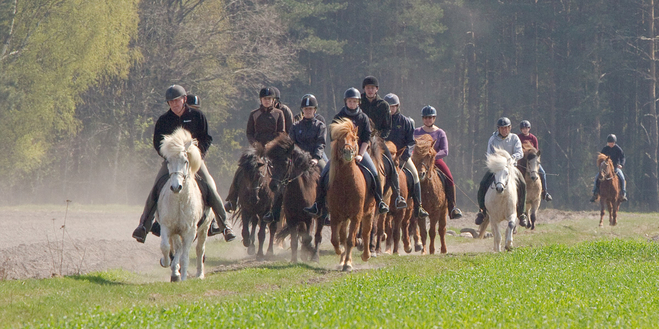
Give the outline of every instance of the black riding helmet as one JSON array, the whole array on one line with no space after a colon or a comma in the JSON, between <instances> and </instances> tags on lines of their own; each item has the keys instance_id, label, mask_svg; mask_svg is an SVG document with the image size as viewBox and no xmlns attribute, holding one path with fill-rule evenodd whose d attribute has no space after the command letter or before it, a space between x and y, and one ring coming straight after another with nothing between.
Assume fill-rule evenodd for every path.
<instances>
[{"instance_id":1,"label":"black riding helmet","mask_svg":"<svg viewBox=\"0 0 659 329\"><path fill-rule=\"evenodd\" d=\"M352 98L360 99L361 101L361 93L356 89L357 88L351 87L344 92L344 102L345 100L345 99Z\"/></svg>"},{"instance_id":2,"label":"black riding helmet","mask_svg":"<svg viewBox=\"0 0 659 329\"><path fill-rule=\"evenodd\" d=\"M281 94L278 88L276 87L269 87L273 90L275 97L274 95L275 99L275 100L279 100L281 95Z\"/></svg>"},{"instance_id":3,"label":"black riding helmet","mask_svg":"<svg viewBox=\"0 0 659 329\"><path fill-rule=\"evenodd\" d=\"M259 93L259 98L269 97L276 98L276 94L272 87L264 87L266 88L262 88Z\"/></svg>"},{"instance_id":4,"label":"black riding helmet","mask_svg":"<svg viewBox=\"0 0 659 329\"><path fill-rule=\"evenodd\" d=\"M529 121L528 120L524 120L520 122L520 129L525 128L531 128L531 125Z\"/></svg>"},{"instance_id":5,"label":"black riding helmet","mask_svg":"<svg viewBox=\"0 0 659 329\"><path fill-rule=\"evenodd\" d=\"M301 105L300 108L311 107L317 108L318 107L318 103L316 98L314 95L310 94L305 94L307 95L304 95L301 101Z\"/></svg>"},{"instance_id":6,"label":"black riding helmet","mask_svg":"<svg viewBox=\"0 0 659 329\"><path fill-rule=\"evenodd\" d=\"M423 107L421 111L422 117L435 117L437 116L437 112L435 108L429 105L427 105Z\"/></svg>"},{"instance_id":7,"label":"black riding helmet","mask_svg":"<svg viewBox=\"0 0 659 329\"><path fill-rule=\"evenodd\" d=\"M363 89L368 85L374 85L374 86L379 88L379 83L377 79L373 76L368 76L364 78L362 85L362 89Z\"/></svg>"},{"instance_id":8,"label":"black riding helmet","mask_svg":"<svg viewBox=\"0 0 659 329\"><path fill-rule=\"evenodd\" d=\"M186 96L186 92L184 88L182 86L174 84L167 88L165 97L167 102L181 97Z\"/></svg>"},{"instance_id":9,"label":"black riding helmet","mask_svg":"<svg viewBox=\"0 0 659 329\"><path fill-rule=\"evenodd\" d=\"M497 127L504 127L511 126L511 121L506 117L502 117L498 119L497 123Z\"/></svg>"},{"instance_id":10,"label":"black riding helmet","mask_svg":"<svg viewBox=\"0 0 659 329\"><path fill-rule=\"evenodd\" d=\"M200 107L200 101L198 96L194 95L187 95L186 103L191 107L197 109Z\"/></svg>"},{"instance_id":11,"label":"black riding helmet","mask_svg":"<svg viewBox=\"0 0 659 329\"><path fill-rule=\"evenodd\" d=\"M617 142L617 138L615 134L609 134L607 137L607 143L611 142L615 143Z\"/></svg>"}]
</instances>

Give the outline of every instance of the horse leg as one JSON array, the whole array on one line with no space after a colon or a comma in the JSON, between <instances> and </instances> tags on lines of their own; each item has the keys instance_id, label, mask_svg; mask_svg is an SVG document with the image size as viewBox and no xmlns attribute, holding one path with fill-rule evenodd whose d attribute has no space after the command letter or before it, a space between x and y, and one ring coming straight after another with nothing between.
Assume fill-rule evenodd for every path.
<instances>
[{"instance_id":1,"label":"horse leg","mask_svg":"<svg viewBox=\"0 0 659 329\"><path fill-rule=\"evenodd\" d=\"M516 225L516 218L514 214L510 215L507 222L508 222L506 232L506 243L505 248L508 252L513 250L513 231Z\"/></svg>"},{"instance_id":2,"label":"horse leg","mask_svg":"<svg viewBox=\"0 0 659 329\"><path fill-rule=\"evenodd\" d=\"M264 258L263 247L265 239L266 231L266 225L262 223L259 225L258 238L258 251L256 255L257 260L263 260Z\"/></svg>"},{"instance_id":3,"label":"horse leg","mask_svg":"<svg viewBox=\"0 0 659 329\"><path fill-rule=\"evenodd\" d=\"M437 232L436 229L438 220L435 214L431 214L430 219L430 226L428 230L430 242L429 240L429 254L435 254L436 248L435 244L435 240Z\"/></svg>"},{"instance_id":4,"label":"horse leg","mask_svg":"<svg viewBox=\"0 0 659 329\"><path fill-rule=\"evenodd\" d=\"M349 225L347 233L347 238L345 242L346 249L345 252L345 256L342 271L352 271L352 250L356 243L356 239L359 233L359 225L363 223L359 220L360 216L356 216L349 220Z\"/></svg>"},{"instance_id":5,"label":"horse leg","mask_svg":"<svg viewBox=\"0 0 659 329\"><path fill-rule=\"evenodd\" d=\"M385 217L384 229L385 249L385 253L390 254L392 254L393 240L393 221L391 217L387 213Z\"/></svg>"},{"instance_id":6,"label":"horse leg","mask_svg":"<svg viewBox=\"0 0 659 329\"><path fill-rule=\"evenodd\" d=\"M319 247L322 241L322 232L323 224L322 222L321 224L319 220L316 220L316 231L314 237L314 247L313 254L311 260L312 261L318 263L319 261Z\"/></svg>"},{"instance_id":7,"label":"horse leg","mask_svg":"<svg viewBox=\"0 0 659 329\"><path fill-rule=\"evenodd\" d=\"M181 235L175 236L170 236L170 241L171 247L170 252L173 256L170 266L171 272L171 282L176 282L181 281L180 266L182 252L182 248Z\"/></svg>"},{"instance_id":8,"label":"horse leg","mask_svg":"<svg viewBox=\"0 0 659 329\"><path fill-rule=\"evenodd\" d=\"M248 255L255 255L256 253L255 240L256 242L256 227L258 223L258 217L254 216L251 221L250 223L251 225L251 229L249 233Z\"/></svg>"},{"instance_id":9,"label":"horse leg","mask_svg":"<svg viewBox=\"0 0 659 329\"><path fill-rule=\"evenodd\" d=\"M196 277L200 279L204 279L205 277L204 263L205 253L205 244L207 237L207 229L205 230L206 225L202 225L200 229L198 230L197 235L196 256L197 270Z\"/></svg>"},{"instance_id":10,"label":"horse leg","mask_svg":"<svg viewBox=\"0 0 659 329\"><path fill-rule=\"evenodd\" d=\"M185 281L187 278L189 263L189 254L193 240L194 240L196 231L194 227L181 236L182 240L182 245L180 251L180 265L181 281Z\"/></svg>"},{"instance_id":11,"label":"horse leg","mask_svg":"<svg viewBox=\"0 0 659 329\"><path fill-rule=\"evenodd\" d=\"M427 255L428 251L426 244L428 236L428 233L426 225L426 219L422 220L417 217L417 224L414 230L415 238L416 242L415 245L415 250L421 251L421 255Z\"/></svg>"},{"instance_id":12,"label":"horse leg","mask_svg":"<svg viewBox=\"0 0 659 329\"><path fill-rule=\"evenodd\" d=\"M607 206L609 214L609 222L610 226L615 226L615 213L614 207L615 199L613 200L609 200L611 201L607 202Z\"/></svg>"},{"instance_id":13,"label":"horse leg","mask_svg":"<svg viewBox=\"0 0 659 329\"><path fill-rule=\"evenodd\" d=\"M298 233L297 229L292 229L290 235L291 260L292 263L297 263L298 259L298 254L297 256L298 250L298 239L299 241Z\"/></svg>"},{"instance_id":14,"label":"horse leg","mask_svg":"<svg viewBox=\"0 0 659 329\"><path fill-rule=\"evenodd\" d=\"M401 227L403 244L404 249L406 253L410 253L412 252L412 248L410 238L409 229L410 219L412 215L412 210L408 209L403 210L403 215L401 223ZM410 204L410 202L407 203Z\"/></svg>"},{"instance_id":15,"label":"horse leg","mask_svg":"<svg viewBox=\"0 0 659 329\"><path fill-rule=\"evenodd\" d=\"M362 223L362 227L366 227L368 229L362 233L362 237L365 245L372 245L371 237L372 235L372 230L374 226L373 220L373 216L374 210L364 213L361 221ZM362 254L362 260L365 262L369 260L371 256L371 251L369 247L369 249L365 248Z\"/></svg>"},{"instance_id":16,"label":"horse leg","mask_svg":"<svg viewBox=\"0 0 659 329\"><path fill-rule=\"evenodd\" d=\"M160 260L160 265L163 267L169 267L171 263L170 253L171 249L169 233L167 227L163 226L161 226L161 243L160 245L163 256Z\"/></svg>"},{"instance_id":17,"label":"horse leg","mask_svg":"<svg viewBox=\"0 0 659 329\"><path fill-rule=\"evenodd\" d=\"M369 255L373 257L377 257L376 248L377 243L378 239L377 233L378 229L377 220L380 216L375 216L372 214L370 215L371 219L370 221L371 223L369 233Z\"/></svg>"},{"instance_id":18,"label":"horse leg","mask_svg":"<svg viewBox=\"0 0 659 329\"><path fill-rule=\"evenodd\" d=\"M600 218L599 227L603 227L603 218L605 214L605 202L604 197L600 195L600 206L601 204Z\"/></svg>"},{"instance_id":19,"label":"horse leg","mask_svg":"<svg viewBox=\"0 0 659 329\"><path fill-rule=\"evenodd\" d=\"M490 221L490 225L493 236L494 242L494 251L497 252L501 252L501 236L499 228L499 223L494 220L493 221L491 217Z\"/></svg>"},{"instance_id":20,"label":"horse leg","mask_svg":"<svg viewBox=\"0 0 659 329\"><path fill-rule=\"evenodd\" d=\"M277 222L272 222L274 223L270 223L268 227L269 227L270 237L269 243L266 255L268 257L273 257L274 255L274 245L275 237L279 223Z\"/></svg>"},{"instance_id":21,"label":"horse leg","mask_svg":"<svg viewBox=\"0 0 659 329\"><path fill-rule=\"evenodd\" d=\"M343 246L343 251L341 252L340 265L339 263L340 268L342 267L346 260L347 256L347 249L348 231L348 227L350 220L351 219L344 219L342 223L340 225L339 233L339 237L340 245ZM354 245L354 240L353 243Z\"/></svg>"},{"instance_id":22,"label":"horse leg","mask_svg":"<svg viewBox=\"0 0 659 329\"><path fill-rule=\"evenodd\" d=\"M440 216L438 220L438 232L440 239L440 253L445 254L447 253L447 247L445 238L446 236L446 219L448 215L448 207L443 207L440 212Z\"/></svg>"},{"instance_id":23,"label":"horse leg","mask_svg":"<svg viewBox=\"0 0 659 329\"><path fill-rule=\"evenodd\" d=\"M394 255L398 255L400 254L399 250L399 246L401 237L401 231L400 233L401 228L400 223L398 220L397 216L393 215L391 215L392 221L392 225L393 247L393 253Z\"/></svg>"}]
</instances>

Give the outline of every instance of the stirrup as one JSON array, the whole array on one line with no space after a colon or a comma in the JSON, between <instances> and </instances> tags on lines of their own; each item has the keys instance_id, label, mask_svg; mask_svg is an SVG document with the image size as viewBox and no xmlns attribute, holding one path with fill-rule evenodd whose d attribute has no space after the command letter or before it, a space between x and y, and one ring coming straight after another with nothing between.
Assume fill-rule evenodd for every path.
<instances>
[{"instance_id":1,"label":"stirrup","mask_svg":"<svg viewBox=\"0 0 659 329\"><path fill-rule=\"evenodd\" d=\"M450 215L450 219L458 219L462 217L462 213L460 209L456 207L455 207L451 210Z\"/></svg>"},{"instance_id":2,"label":"stirrup","mask_svg":"<svg viewBox=\"0 0 659 329\"><path fill-rule=\"evenodd\" d=\"M399 209L404 209L408 206L406 201L403 197L399 195L396 199L395 202L396 208Z\"/></svg>"},{"instance_id":3,"label":"stirrup","mask_svg":"<svg viewBox=\"0 0 659 329\"><path fill-rule=\"evenodd\" d=\"M553 200L552 196L548 193L549 192L543 191L542 198L543 199L548 202L552 201Z\"/></svg>"},{"instance_id":4,"label":"stirrup","mask_svg":"<svg viewBox=\"0 0 659 329\"><path fill-rule=\"evenodd\" d=\"M591 197L590 202L596 202L599 196L598 194L595 194Z\"/></svg>"},{"instance_id":5,"label":"stirrup","mask_svg":"<svg viewBox=\"0 0 659 329\"><path fill-rule=\"evenodd\" d=\"M321 216L321 212L317 203L315 202L312 206L303 208L303 210L307 213L312 216L317 217Z\"/></svg>"},{"instance_id":6,"label":"stirrup","mask_svg":"<svg viewBox=\"0 0 659 329\"><path fill-rule=\"evenodd\" d=\"M227 227L223 230L223 235L226 242L230 242L233 241L236 237L231 228Z\"/></svg>"},{"instance_id":7,"label":"stirrup","mask_svg":"<svg viewBox=\"0 0 659 329\"><path fill-rule=\"evenodd\" d=\"M378 213L381 214L389 212L389 208L387 204L383 201L380 201L379 205L378 206Z\"/></svg>"},{"instance_id":8,"label":"stirrup","mask_svg":"<svg viewBox=\"0 0 659 329\"><path fill-rule=\"evenodd\" d=\"M416 210L415 216L422 219L427 218L429 217L429 213L421 206L419 206L417 212Z\"/></svg>"},{"instance_id":9,"label":"stirrup","mask_svg":"<svg viewBox=\"0 0 659 329\"><path fill-rule=\"evenodd\" d=\"M272 212L273 211L270 211L264 215L262 219L261 219L264 224L268 224L273 222L274 220L274 216Z\"/></svg>"}]
</instances>

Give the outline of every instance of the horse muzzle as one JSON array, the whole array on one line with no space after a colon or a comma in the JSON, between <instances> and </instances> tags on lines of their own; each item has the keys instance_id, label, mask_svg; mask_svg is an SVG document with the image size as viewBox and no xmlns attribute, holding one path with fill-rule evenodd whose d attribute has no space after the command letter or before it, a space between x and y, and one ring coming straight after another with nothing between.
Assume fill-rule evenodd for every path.
<instances>
[{"instance_id":1,"label":"horse muzzle","mask_svg":"<svg viewBox=\"0 0 659 329\"><path fill-rule=\"evenodd\" d=\"M505 187L503 184L504 183L497 182L495 186L496 190L498 193L502 193L504 191Z\"/></svg>"},{"instance_id":2,"label":"horse muzzle","mask_svg":"<svg viewBox=\"0 0 659 329\"><path fill-rule=\"evenodd\" d=\"M274 179L272 179L269 184L268 184L271 191L276 193L279 189L280 184Z\"/></svg>"},{"instance_id":3,"label":"horse muzzle","mask_svg":"<svg viewBox=\"0 0 659 329\"><path fill-rule=\"evenodd\" d=\"M175 193L179 193L182 189L182 185L180 184L174 184L170 185L170 187L171 191Z\"/></svg>"}]
</instances>

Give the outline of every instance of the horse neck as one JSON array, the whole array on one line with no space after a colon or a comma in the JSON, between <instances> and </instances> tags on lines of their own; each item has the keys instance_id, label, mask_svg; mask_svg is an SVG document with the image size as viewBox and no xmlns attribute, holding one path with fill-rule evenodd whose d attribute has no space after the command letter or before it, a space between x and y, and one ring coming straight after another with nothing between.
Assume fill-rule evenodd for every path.
<instances>
[{"instance_id":1,"label":"horse neck","mask_svg":"<svg viewBox=\"0 0 659 329\"><path fill-rule=\"evenodd\" d=\"M344 177L354 177L354 171L360 171L354 159L352 161L346 162L341 159L336 159L330 162L329 177L329 181L331 185L335 181L339 180Z\"/></svg>"}]
</instances>

